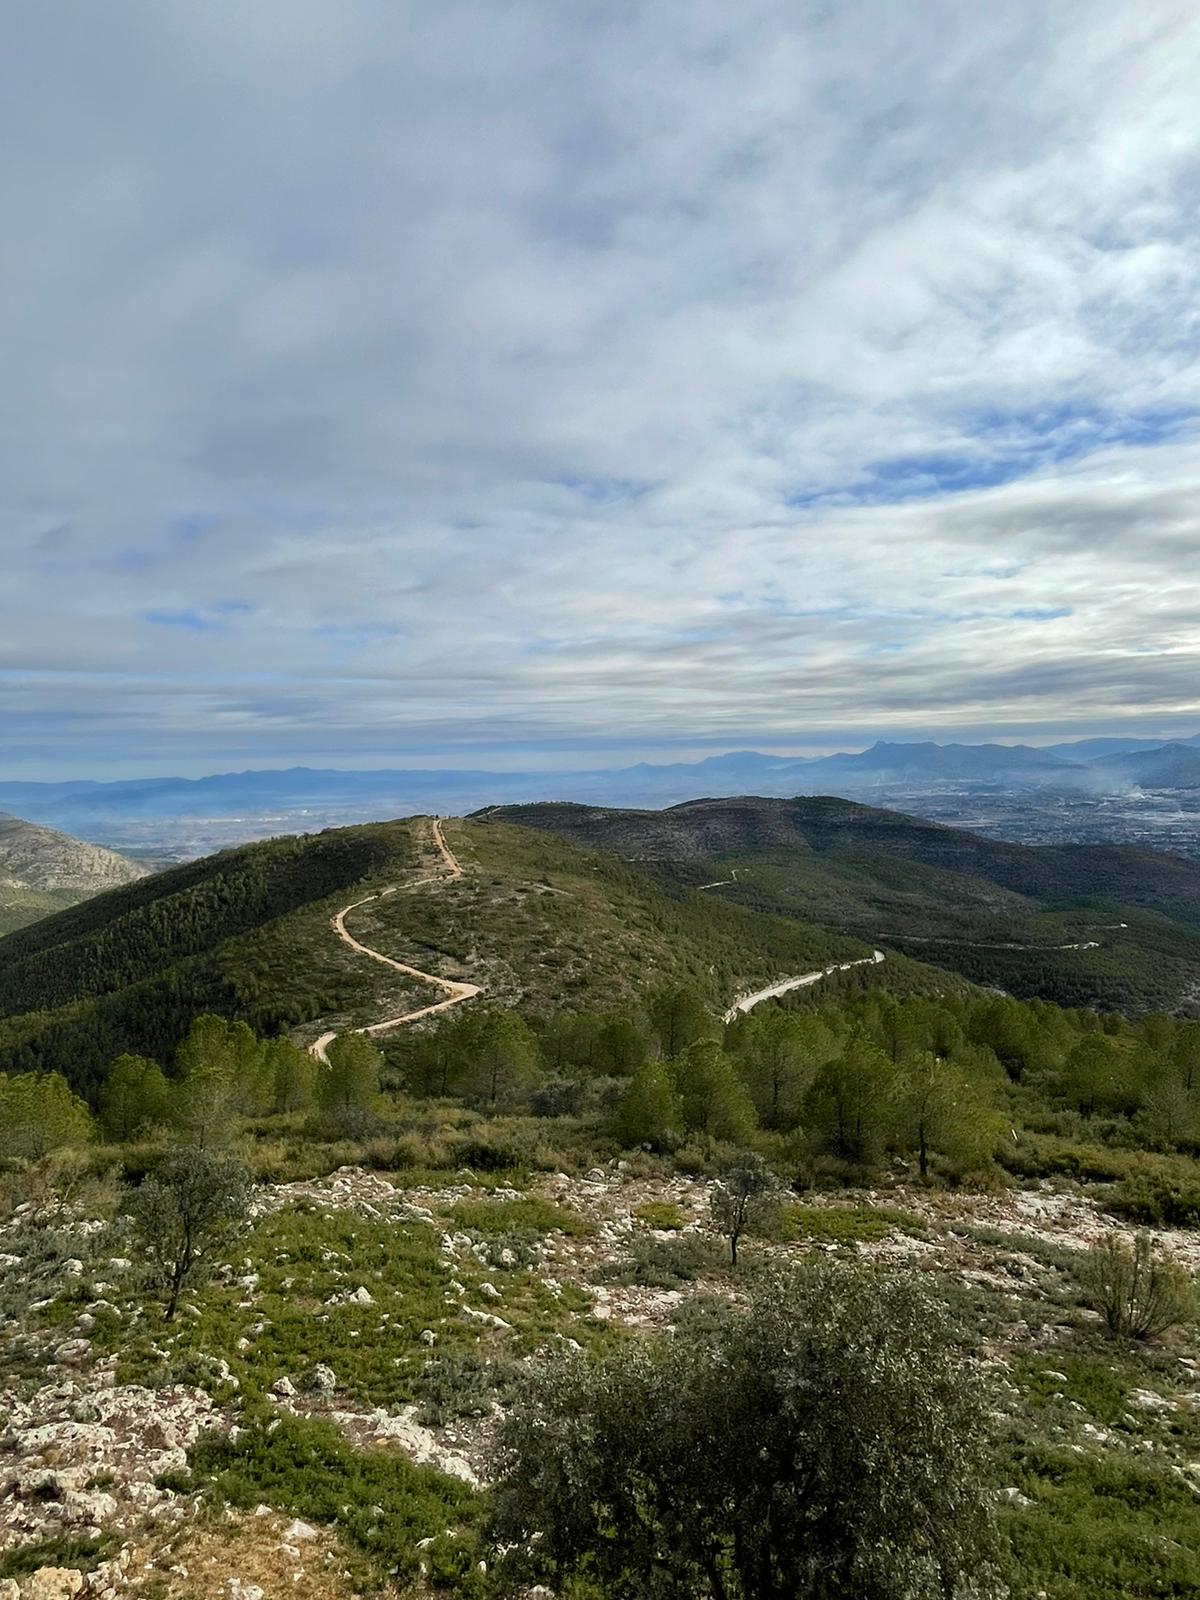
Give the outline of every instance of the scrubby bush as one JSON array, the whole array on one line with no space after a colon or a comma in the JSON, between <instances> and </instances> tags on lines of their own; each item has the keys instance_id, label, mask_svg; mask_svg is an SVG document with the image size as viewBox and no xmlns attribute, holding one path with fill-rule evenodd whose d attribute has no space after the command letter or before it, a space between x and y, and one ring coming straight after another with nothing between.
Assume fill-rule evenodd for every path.
<instances>
[{"instance_id":1,"label":"scrubby bush","mask_svg":"<svg viewBox=\"0 0 1200 1600\"><path fill-rule=\"evenodd\" d=\"M709 1335L625 1348L598 1364L572 1356L541 1371L500 1430L494 1532L514 1581L547 1581L559 1589L586 1578L589 1591L618 1600L793 1600L942 1600L955 1592L990 1594L992 1537L984 1444L986 1397L979 1373L966 1369L942 1305L915 1279L827 1265L764 1283L747 1311L716 1312Z\"/></svg>"},{"instance_id":2,"label":"scrubby bush","mask_svg":"<svg viewBox=\"0 0 1200 1600\"><path fill-rule=\"evenodd\" d=\"M595 1275L597 1281L666 1289L671 1289L723 1268L724 1252L715 1240L697 1233L688 1233L664 1240L646 1236L634 1238L627 1257L604 1263Z\"/></svg>"},{"instance_id":3,"label":"scrubby bush","mask_svg":"<svg viewBox=\"0 0 1200 1600\"><path fill-rule=\"evenodd\" d=\"M185 1148L169 1154L133 1193L129 1208L135 1235L145 1258L151 1283L165 1295L164 1321L173 1321L183 1287L200 1279L211 1268L213 1256L234 1237L249 1216L250 1176L242 1163L230 1157L194 1148Z\"/></svg>"},{"instance_id":4,"label":"scrubby bush","mask_svg":"<svg viewBox=\"0 0 1200 1600\"><path fill-rule=\"evenodd\" d=\"M1109 1233L1089 1250L1085 1270L1085 1285L1095 1309L1100 1310L1110 1331L1118 1336L1142 1340L1157 1338L1195 1316L1196 1294L1192 1277L1172 1255L1155 1247L1147 1234L1141 1232L1132 1241Z\"/></svg>"},{"instance_id":5,"label":"scrubby bush","mask_svg":"<svg viewBox=\"0 0 1200 1600\"><path fill-rule=\"evenodd\" d=\"M1108 1198L1109 1210L1141 1226L1175 1228L1200 1228L1200 1182L1156 1172L1135 1171Z\"/></svg>"},{"instance_id":6,"label":"scrubby bush","mask_svg":"<svg viewBox=\"0 0 1200 1600\"><path fill-rule=\"evenodd\" d=\"M637 1219L652 1229L668 1231L678 1231L684 1227L687 1219L681 1208L673 1202L665 1201L651 1201L637 1207L633 1213Z\"/></svg>"}]
</instances>

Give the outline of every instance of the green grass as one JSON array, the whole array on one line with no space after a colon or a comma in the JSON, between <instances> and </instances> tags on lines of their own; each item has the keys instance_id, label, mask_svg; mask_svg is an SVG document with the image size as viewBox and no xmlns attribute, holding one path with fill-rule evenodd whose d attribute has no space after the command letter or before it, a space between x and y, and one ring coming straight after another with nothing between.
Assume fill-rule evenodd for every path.
<instances>
[{"instance_id":1,"label":"green grass","mask_svg":"<svg viewBox=\"0 0 1200 1600\"><path fill-rule=\"evenodd\" d=\"M454 1205L450 1212L451 1219L462 1229L486 1235L491 1235L531 1232L541 1236L557 1231L576 1238L589 1237L596 1232L595 1224L575 1211L538 1197L529 1196L516 1200L494 1201L463 1201Z\"/></svg>"},{"instance_id":2,"label":"green grass","mask_svg":"<svg viewBox=\"0 0 1200 1600\"><path fill-rule=\"evenodd\" d=\"M1021 1357L1014 1367L1013 1378L1024 1395L1035 1404L1044 1407L1056 1402L1080 1409L1094 1422L1108 1427L1119 1424L1128 1411L1130 1390L1139 1386L1135 1373L1112 1352L1101 1354L1055 1354Z\"/></svg>"},{"instance_id":3,"label":"green grass","mask_svg":"<svg viewBox=\"0 0 1200 1600\"><path fill-rule=\"evenodd\" d=\"M846 1244L877 1242L896 1231L919 1235L925 1232L925 1226L919 1218L903 1212L884 1207L852 1206L824 1206L796 1204L781 1209L776 1236L787 1242L813 1241Z\"/></svg>"},{"instance_id":4,"label":"green grass","mask_svg":"<svg viewBox=\"0 0 1200 1600\"><path fill-rule=\"evenodd\" d=\"M688 1218L679 1206L670 1202L662 1201L647 1203L636 1208L634 1212L635 1217L649 1228L665 1231L678 1231L686 1225Z\"/></svg>"},{"instance_id":5,"label":"green grass","mask_svg":"<svg viewBox=\"0 0 1200 1600\"><path fill-rule=\"evenodd\" d=\"M613 1332L590 1318L588 1296L570 1284L555 1296L535 1272L516 1267L500 1274L466 1254L450 1263L441 1259L439 1234L428 1225L377 1221L300 1204L261 1222L237 1248L238 1276L254 1272L261 1280L253 1291L233 1282L214 1282L184 1302L194 1304L198 1317L183 1311L175 1324L165 1328L152 1308L135 1334L115 1329L101 1342L120 1352L119 1379L124 1382L192 1381L220 1391L213 1374L217 1363L225 1360L245 1400L260 1399L280 1377L302 1379L320 1361L333 1367L341 1392L355 1403L393 1408L419 1397L419 1380L430 1355L420 1336L428 1328L436 1334L438 1356L492 1349L516 1359L563 1333L586 1345L608 1342ZM466 1306L495 1313L511 1326L508 1332L473 1322L463 1316L455 1283L462 1284ZM326 1304L332 1297L363 1286L374 1304ZM492 1301L479 1287L489 1277L502 1284L502 1299Z\"/></svg>"},{"instance_id":6,"label":"green grass","mask_svg":"<svg viewBox=\"0 0 1200 1600\"><path fill-rule=\"evenodd\" d=\"M102 1533L98 1539L64 1534L0 1552L0 1580L25 1578L44 1566L75 1568L87 1571L117 1553L121 1541L113 1533Z\"/></svg>"},{"instance_id":7,"label":"green grass","mask_svg":"<svg viewBox=\"0 0 1200 1600\"><path fill-rule=\"evenodd\" d=\"M1144 1600L1164 1596L1184 1597L1200 1594L1200 1520L1195 1489L1161 1465L1114 1452L1077 1454L1033 1444L1015 1453L1008 1482L1033 1503L1005 1514L1001 1526L1012 1542L1012 1600L1028 1600L1043 1594L1050 1600Z\"/></svg>"}]
</instances>

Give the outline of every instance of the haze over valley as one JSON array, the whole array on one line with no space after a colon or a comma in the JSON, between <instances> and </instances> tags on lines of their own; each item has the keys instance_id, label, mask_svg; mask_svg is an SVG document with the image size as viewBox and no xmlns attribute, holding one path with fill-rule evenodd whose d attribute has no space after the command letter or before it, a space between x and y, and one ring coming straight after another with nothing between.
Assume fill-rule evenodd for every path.
<instances>
[{"instance_id":1,"label":"haze over valley","mask_svg":"<svg viewBox=\"0 0 1200 1600\"><path fill-rule=\"evenodd\" d=\"M247 840L424 812L458 814L500 804L556 799L622 806L669 806L704 796L833 794L857 797L1019 842L1137 842L1187 854L1200 853L1200 735L1172 740L1105 738L1046 746L880 741L862 752L809 758L743 751L686 762L648 763L613 769L543 772L405 768L251 770L196 779L166 777L118 781L0 782L0 807L153 860L188 857Z\"/></svg>"}]
</instances>

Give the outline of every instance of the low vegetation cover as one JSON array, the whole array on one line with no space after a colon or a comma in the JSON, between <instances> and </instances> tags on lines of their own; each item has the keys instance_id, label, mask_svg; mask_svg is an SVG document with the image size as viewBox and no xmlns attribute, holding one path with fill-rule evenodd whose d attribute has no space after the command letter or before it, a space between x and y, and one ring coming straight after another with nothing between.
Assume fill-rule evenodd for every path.
<instances>
[{"instance_id":1,"label":"low vegetation cover","mask_svg":"<svg viewBox=\"0 0 1200 1600\"><path fill-rule=\"evenodd\" d=\"M126 1034L101 992L81 1001L87 1068L73 1074L8 1057L0 1087L0 1403L13 1420L0 1453L0 1569L154 1559L141 1592L187 1600L188 1540L210 1535L240 1549L272 1527L271 1561L292 1563L300 1593L501 1596L546 1583L561 1600L809 1595L887 1600L948 1594L1060 1600L1200 1593L1194 1272L1200 1257L1200 1022L1179 1014L1123 1015L989 993L929 966L887 958L721 1020L740 990L847 954L794 921L709 902L638 867L494 824L455 840L474 853L466 878L364 906L357 930L423 969L489 978L484 995L422 1027L372 1039L342 1026L320 1062L307 1047L327 1013L190 1005L186 985L169 1002L128 964L152 1017ZM260 926L268 947L283 924L331 947L330 910L381 883L379 862L346 861L336 848L330 870L357 878ZM115 933L93 904L42 934L44 952L72 948L79 973ZM237 916L293 893L291 856L263 856L257 889L236 851ZM213 912L201 872L179 881L194 932L165 940L168 964ZM117 892L138 933L122 961L165 913L145 882ZM417 834L375 836L402 872L421 859ZM518 996L497 953L508 939L537 976ZM586 971L593 916L608 948L595 983L566 981ZM128 1474L172 1438L156 1483ZM93 1452L74 1478L80 1436Z\"/></svg>"}]
</instances>

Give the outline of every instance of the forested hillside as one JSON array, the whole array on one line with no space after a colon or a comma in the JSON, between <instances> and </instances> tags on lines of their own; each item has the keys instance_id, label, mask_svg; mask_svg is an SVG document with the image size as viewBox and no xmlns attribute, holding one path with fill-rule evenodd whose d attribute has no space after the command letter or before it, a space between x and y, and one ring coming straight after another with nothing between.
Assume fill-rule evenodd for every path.
<instances>
[{"instance_id":1,"label":"forested hillside","mask_svg":"<svg viewBox=\"0 0 1200 1600\"><path fill-rule=\"evenodd\" d=\"M198 1012L242 1018L261 1032L298 1027L306 1040L320 1018L332 1025L373 1021L388 1000L412 991L389 969L356 956L333 936L328 919L339 906L396 882L405 890L356 910L354 932L373 947L445 976L482 984L489 998L537 1017L566 1004L613 1004L657 978L693 983L718 1010L745 987L869 952L856 942L796 920L716 901L646 870L524 830L456 824L455 840L471 870L457 883L441 883L429 863L428 823L418 819L246 846L145 880L0 940L0 1071L52 1068L92 1093L107 1063L127 1049L169 1060ZM898 961L887 974L897 984L919 969Z\"/></svg>"},{"instance_id":2,"label":"forested hillside","mask_svg":"<svg viewBox=\"0 0 1200 1600\"><path fill-rule=\"evenodd\" d=\"M1104 896L1123 904L1159 912L1200 927L1200 862L1127 846L1024 846L987 839L965 831L832 797L746 798L690 801L663 811L636 811L558 804L503 807L477 815L553 832L592 847L643 859L716 858L783 847L822 854L864 853L900 859L981 880L1042 903L1077 896Z\"/></svg>"},{"instance_id":3,"label":"forested hillside","mask_svg":"<svg viewBox=\"0 0 1200 1600\"><path fill-rule=\"evenodd\" d=\"M507 820L650 865L672 880L706 886L706 892L764 912L795 916L897 948L972 979L1030 998L1132 1011L1195 1009L1200 996L1200 864L1183 858L1122 847L1030 847L999 843L957 830L838 799L744 799L695 801L663 811L629 811L555 804L494 809L478 816L486 824Z\"/></svg>"},{"instance_id":4,"label":"forested hillside","mask_svg":"<svg viewBox=\"0 0 1200 1600\"><path fill-rule=\"evenodd\" d=\"M245 846L141 880L25 928L0 943L0 1067L61 1069L76 1085L94 1086L105 1064L127 1049L169 1058L195 1015L203 1011L244 1018L263 1030L296 1023L366 998L370 988L357 963L342 959L327 929L328 900L375 874L407 872L416 860L407 824L384 824Z\"/></svg>"}]
</instances>

